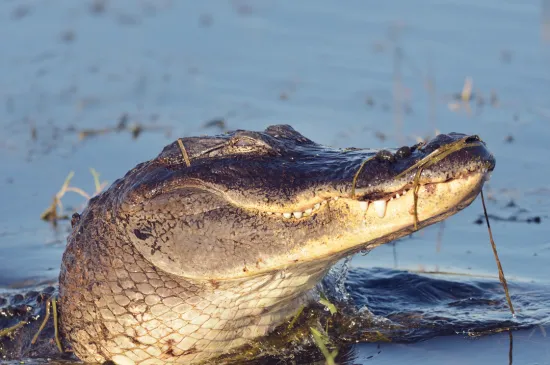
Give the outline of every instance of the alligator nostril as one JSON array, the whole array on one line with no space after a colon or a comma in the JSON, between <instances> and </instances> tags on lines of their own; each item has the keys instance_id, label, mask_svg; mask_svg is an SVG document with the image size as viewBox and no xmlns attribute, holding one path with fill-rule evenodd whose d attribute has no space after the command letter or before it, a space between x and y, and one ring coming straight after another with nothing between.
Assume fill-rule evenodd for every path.
<instances>
[{"instance_id":1,"label":"alligator nostril","mask_svg":"<svg viewBox=\"0 0 550 365\"><path fill-rule=\"evenodd\" d=\"M409 157L412 153L411 148L407 146L405 146L400 148L396 151L395 156L398 159L403 159Z\"/></svg>"},{"instance_id":2,"label":"alligator nostril","mask_svg":"<svg viewBox=\"0 0 550 365\"><path fill-rule=\"evenodd\" d=\"M474 135L467 137L465 140L466 143L479 142L481 141L481 138L477 135Z\"/></svg>"},{"instance_id":3,"label":"alligator nostril","mask_svg":"<svg viewBox=\"0 0 550 365\"><path fill-rule=\"evenodd\" d=\"M73 227L79 222L81 217L78 213L74 213L71 218L71 228L75 228Z\"/></svg>"},{"instance_id":4,"label":"alligator nostril","mask_svg":"<svg viewBox=\"0 0 550 365\"><path fill-rule=\"evenodd\" d=\"M381 161L386 161L393 162L395 161L395 157L390 151L386 150L381 150L376 154L376 158Z\"/></svg>"},{"instance_id":5,"label":"alligator nostril","mask_svg":"<svg viewBox=\"0 0 550 365\"><path fill-rule=\"evenodd\" d=\"M411 152L414 152L415 150L419 150L423 148L426 144L425 142L420 142L410 147Z\"/></svg>"}]
</instances>

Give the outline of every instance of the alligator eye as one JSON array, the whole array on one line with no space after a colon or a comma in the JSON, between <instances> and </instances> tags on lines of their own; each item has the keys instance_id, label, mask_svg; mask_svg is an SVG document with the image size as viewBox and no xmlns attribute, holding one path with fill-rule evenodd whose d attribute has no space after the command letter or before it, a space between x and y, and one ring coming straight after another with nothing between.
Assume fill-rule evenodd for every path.
<instances>
[{"instance_id":1,"label":"alligator eye","mask_svg":"<svg viewBox=\"0 0 550 365\"><path fill-rule=\"evenodd\" d=\"M403 146L396 151L395 156L398 159L403 159L409 157L412 153L411 148L407 146Z\"/></svg>"},{"instance_id":2,"label":"alligator eye","mask_svg":"<svg viewBox=\"0 0 550 365\"><path fill-rule=\"evenodd\" d=\"M229 143L226 145L225 150L226 153L234 153L241 154L253 152L264 153L271 150L271 146L266 143L260 139L258 139L240 135L231 139Z\"/></svg>"},{"instance_id":3,"label":"alligator eye","mask_svg":"<svg viewBox=\"0 0 550 365\"><path fill-rule=\"evenodd\" d=\"M381 150L376 154L376 158L379 160L383 161L387 161L391 162L395 161L395 157L394 156L390 151L386 150Z\"/></svg>"},{"instance_id":4,"label":"alligator eye","mask_svg":"<svg viewBox=\"0 0 550 365\"><path fill-rule=\"evenodd\" d=\"M246 138L240 137L233 142L234 146L241 147L253 147L257 145L256 141L255 140L250 138Z\"/></svg>"}]
</instances>

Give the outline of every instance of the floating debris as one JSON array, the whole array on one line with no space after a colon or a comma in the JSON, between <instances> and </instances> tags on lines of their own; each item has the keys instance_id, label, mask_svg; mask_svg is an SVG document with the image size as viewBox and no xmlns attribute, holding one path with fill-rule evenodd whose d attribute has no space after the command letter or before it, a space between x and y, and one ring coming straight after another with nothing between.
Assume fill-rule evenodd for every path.
<instances>
[{"instance_id":1,"label":"floating debris","mask_svg":"<svg viewBox=\"0 0 550 365\"><path fill-rule=\"evenodd\" d=\"M223 131L226 130L227 126L226 120L222 118L216 118L218 119L213 119L204 123L202 126L204 128L218 128Z\"/></svg>"},{"instance_id":2,"label":"floating debris","mask_svg":"<svg viewBox=\"0 0 550 365\"><path fill-rule=\"evenodd\" d=\"M67 220L69 219L68 215L63 213L63 205L61 201L62 198L68 191L76 193L84 197L88 201L94 196L98 194L106 187L107 183L106 181L100 183L99 174L95 169L91 168L90 171L94 180L95 190L93 194L91 195L87 193L83 190L77 187L70 186L70 182L74 175L73 170L69 173L59 191L53 196L52 203L46 210L44 210L40 216L42 220L51 222L55 227L59 220Z\"/></svg>"},{"instance_id":3,"label":"floating debris","mask_svg":"<svg viewBox=\"0 0 550 365\"><path fill-rule=\"evenodd\" d=\"M135 123L131 125L128 123L129 117L127 113L123 113L119 119L119 121L116 126L94 129L87 129L75 130L78 134L80 140L97 136L111 133L130 132L133 138L133 139L137 139L142 132L147 131L162 131L168 134L171 132L171 127L166 126L152 125L145 125L141 123Z\"/></svg>"},{"instance_id":4,"label":"floating debris","mask_svg":"<svg viewBox=\"0 0 550 365\"><path fill-rule=\"evenodd\" d=\"M540 216L536 216L524 218L520 218L516 215L512 215L508 217L504 217L493 214L488 214L488 217L496 221L519 223L539 224L542 222L542 218ZM483 224L484 220L483 221L484 215L480 215L480 217L474 221L474 223L479 225Z\"/></svg>"}]
</instances>

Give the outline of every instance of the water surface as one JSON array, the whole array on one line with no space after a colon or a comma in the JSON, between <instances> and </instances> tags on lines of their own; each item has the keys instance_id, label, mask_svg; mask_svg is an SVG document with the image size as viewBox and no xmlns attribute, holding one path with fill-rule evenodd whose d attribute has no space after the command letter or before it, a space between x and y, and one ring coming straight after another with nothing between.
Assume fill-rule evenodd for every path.
<instances>
[{"instance_id":1,"label":"water surface","mask_svg":"<svg viewBox=\"0 0 550 365\"><path fill-rule=\"evenodd\" d=\"M4 291L57 277L68 228L65 221L54 228L38 219L70 171L76 172L72 184L92 193L91 166L100 172L102 180L113 181L139 162L151 158L176 137L221 132L215 128L204 128L204 122L224 118L229 129L262 129L271 124L286 123L317 142L342 147L395 147L441 131L480 134L496 157L498 164L488 187L490 212L500 217L541 218L540 224L494 220L493 229L504 269L510 282L521 325L548 324L550 257L548 214L550 199L548 147L550 132L550 46L543 31L550 21L545 1L410 1L374 2L354 0L343 3L326 1L277 2L269 1L155 1L77 2L67 1L5 1L0 4L0 122L3 131L0 137L0 286ZM439 275L425 276L420 272L446 272L453 283L483 283L481 297L502 298L485 226L474 224L482 211L479 200L443 225L432 226L397 244L378 248L366 256L357 255L351 264L364 276L351 279L356 301L376 297L381 303L367 303L377 315L390 316L382 298L391 295L404 313L445 308L446 314L456 320L448 329L478 323L504 323L511 319L501 298L496 305L447 307L453 285L438 286ZM405 345L374 345L356 345L356 363L500 363L509 361L508 333L473 340L459 330L457 334ZM550 363L548 340L543 333L528 329L515 333L513 358L516 363ZM79 130L115 126L126 113L129 123L148 127L135 140L128 131L79 140ZM460 92L467 76L473 78L474 98L469 104L455 101L453 95ZM426 305L420 292L406 292L416 281L428 280L422 285L437 294ZM73 193L62 198L66 211L80 210L85 199ZM369 286L363 281L387 274L390 285ZM360 271L379 266L381 271Z\"/></svg>"}]
</instances>

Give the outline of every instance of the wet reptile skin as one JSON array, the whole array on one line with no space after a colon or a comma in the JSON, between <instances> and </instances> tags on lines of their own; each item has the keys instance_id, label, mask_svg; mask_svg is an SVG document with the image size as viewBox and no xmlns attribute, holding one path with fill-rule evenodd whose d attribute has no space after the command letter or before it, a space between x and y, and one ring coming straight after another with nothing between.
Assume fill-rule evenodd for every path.
<instances>
[{"instance_id":1,"label":"wet reptile skin","mask_svg":"<svg viewBox=\"0 0 550 365\"><path fill-rule=\"evenodd\" d=\"M414 173L398 179L397 175L441 146L466 137L462 135L441 135L427 145L401 149L395 153L353 149L345 150L332 149L314 143L287 126L272 126L264 132L238 131L220 136L182 139L191 164L185 162L177 142L167 146L157 158L138 165L105 192L90 200L87 208L75 221L63 259L60 276L59 303L61 332L79 358L86 362L113 361L118 364L195 364L214 361L217 356L234 350L269 331L293 315L300 306L309 302L315 286L337 260L358 250L367 240L373 247L412 232L412 216L409 207L390 213L406 215L407 223L394 229L389 226L366 240L371 229L391 222L361 211L358 199L373 201L412 184ZM448 180L463 171L492 170L495 160L480 142L473 147L458 151L424 171L422 183ZM322 203L316 212L287 219L281 213ZM457 211L470 204L483 183L477 183L462 201L453 202ZM452 214L443 209L426 226ZM443 194L431 188L424 194Z\"/></svg>"},{"instance_id":2,"label":"wet reptile skin","mask_svg":"<svg viewBox=\"0 0 550 365\"><path fill-rule=\"evenodd\" d=\"M85 362L102 362L110 358L118 364L138 364L190 363L199 362L224 353L266 333L293 313L303 303L307 302L307 293L324 275L331 265L325 262L308 265L288 273L282 271L246 279L231 281L199 281L184 279L159 270L148 262L125 240L122 232L113 233L111 241L99 240L112 225L96 219L89 223L89 213L82 216L79 226L69 240L70 244L63 258L62 273L60 277L61 296L60 304L63 332L73 345L76 354ZM107 214L104 218L108 220L109 206L102 205L104 209L94 214ZM67 280L67 271L71 272L72 280ZM98 206L105 203L98 199Z\"/></svg>"}]
</instances>

